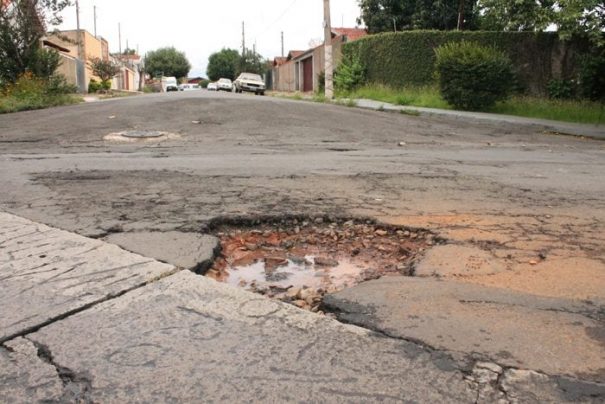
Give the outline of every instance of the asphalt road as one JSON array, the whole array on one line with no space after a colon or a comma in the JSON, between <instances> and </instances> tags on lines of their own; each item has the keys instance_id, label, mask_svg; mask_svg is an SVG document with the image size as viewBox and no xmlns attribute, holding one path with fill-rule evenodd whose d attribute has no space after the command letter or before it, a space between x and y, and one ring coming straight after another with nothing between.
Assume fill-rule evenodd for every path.
<instances>
[{"instance_id":1,"label":"asphalt road","mask_svg":"<svg viewBox=\"0 0 605 404\"><path fill-rule=\"evenodd\" d=\"M114 233L167 232L198 232L211 218L236 216L285 215L370 217L389 224L427 228L444 237L452 248L427 253L425 264L418 263L418 277L424 277L423 285L363 285L330 297L330 304L343 320L379 333L390 343L401 340L432 352L422 357L422 370L438 380L440 371L447 380L465 377L474 385L471 396L485 401L506 400L600 401L605 392L605 141L553 135L535 125L481 122L443 117L426 117L248 95L208 93L204 91L150 95L0 116L0 210L85 236L99 239ZM165 136L147 140L127 140L115 135L121 131L165 131ZM39 332L58 350L85 350L78 342L65 349L51 326ZM307 399L346 397L326 389L312 393ZM450 400L465 401L467 392L456 384ZM413 390L413 383L404 385L417 400L428 390ZM370 360L348 350L349 360ZM402 391L394 395L364 397L390 401ZM412 303L400 291L412 287ZM337 332L332 327L326 335L333 342ZM225 376L233 384L238 368ZM229 330L244 333L246 329L233 325ZM455 365L442 365L442 354ZM329 364L322 362L323 371L329 372ZM164 257L154 257L178 266Z\"/></svg>"}]
</instances>

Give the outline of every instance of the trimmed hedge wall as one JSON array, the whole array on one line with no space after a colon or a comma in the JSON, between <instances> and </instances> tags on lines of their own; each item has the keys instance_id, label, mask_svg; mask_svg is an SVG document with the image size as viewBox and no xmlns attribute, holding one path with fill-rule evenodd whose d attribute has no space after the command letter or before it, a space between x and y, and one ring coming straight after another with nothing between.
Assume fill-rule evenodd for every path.
<instances>
[{"instance_id":1,"label":"trimmed hedge wall","mask_svg":"<svg viewBox=\"0 0 605 404\"><path fill-rule=\"evenodd\" d=\"M358 56L366 68L368 82L385 84L395 87L427 85L435 82L435 54L434 49L448 42L464 40L495 47L505 52L510 58L514 66L517 79L516 87L521 91L541 95L546 94L548 83L553 77L560 78L570 77L575 69L573 65L574 55L579 48L578 44L558 41L557 33L512 32L462 31L405 31L396 33L385 33L368 36L344 45L343 50L344 55Z\"/></svg>"}]
</instances>

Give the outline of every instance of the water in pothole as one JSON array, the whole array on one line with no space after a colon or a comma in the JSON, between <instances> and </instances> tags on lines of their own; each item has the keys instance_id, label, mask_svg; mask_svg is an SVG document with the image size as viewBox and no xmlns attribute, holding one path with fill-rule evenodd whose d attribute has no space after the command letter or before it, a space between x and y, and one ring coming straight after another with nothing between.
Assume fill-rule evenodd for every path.
<instances>
[{"instance_id":1,"label":"water in pothole","mask_svg":"<svg viewBox=\"0 0 605 404\"><path fill-rule=\"evenodd\" d=\"M384 276L399 276L410 275L413 263L418 253L439 242L430 232L376 224L372 222L339 219L329 220L320 218L313 220L285 219L259 224L254 227L226 225L215 230L221 241L221 254L206 275L223 282L274 298L289 302L306 309L318 311L323 295L354 286L362 282Z\"/></svg>"},{"instance_id":2,"label":"water in pothole","mask_svg":"<svg viewBox=\"0 0 605 404\"><path fill-rule=\"evenodd\" d=\"M349 287L359 282L365 269L345 259L338 260L337 266L329 267L315 264L315 256L309 255L301 258L287 259L280 260L277 267L266 261L258 261L252 264L244 266L230 266L224 282L241 287L254 287L265 286L277 289L293 287L302 287L334 291Z\"/></svg>"}]
</instances>

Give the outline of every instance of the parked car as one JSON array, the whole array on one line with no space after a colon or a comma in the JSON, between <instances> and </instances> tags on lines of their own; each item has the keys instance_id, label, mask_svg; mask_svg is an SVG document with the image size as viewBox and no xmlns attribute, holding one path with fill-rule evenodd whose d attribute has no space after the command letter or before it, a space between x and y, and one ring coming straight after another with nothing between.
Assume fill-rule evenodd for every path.
<instances>
[{"instance_id":1,"label":"parked car","mask_svg":"<svg viewBox=\"0 0 605 404\"><path fill-rule=\"evenodd\" d=\"M197 84L191 84L188 83L184 84L180 84L179 87L179 91L188 91L199 90L200 88L201 87Z\"/></svg>"},{"instance_id":2,"label":"parked car","mask_svg":"<svg viewBox=\"0 0 605 404\"><path fill-rule=\"evenodd\" d=\"M257 74L251 73L241 73L234 83L235 91L239 93L245 92L253 92L257 95L265 95L265 84L261 76Z\"/></svg>"},{"instance_id":3,"label":"parked car","mask_svg":"<svg viewBox=\"0 0 605 404\"><path fill-rule=\"evenodd\" d=\"M212 82L207 85L207 90L210 91L218 91L218 86L216 82Z\"/></svg>"},{"instance_id":4,"label":"parked car","mask_svg":"<svg viewBox=\"0 0 605 404\"><path fill-rule=\"evenodd\" d=\"M162 77L161 79L161 83L162 91L165 92L177 91L179 90L177 80L175 77Z\"/></svg>"},{"instance_id":5,"label":"parked car","mask_svg":"<svg viewBox=\"0 0 605 404\"><path fill-rule=\"evenodd\" d=\"M224 78L220 78L217 83L218 87L218 91L225 91L232 92L233 90L233 85L232 80Z\"/></svg>"}]
</instances>

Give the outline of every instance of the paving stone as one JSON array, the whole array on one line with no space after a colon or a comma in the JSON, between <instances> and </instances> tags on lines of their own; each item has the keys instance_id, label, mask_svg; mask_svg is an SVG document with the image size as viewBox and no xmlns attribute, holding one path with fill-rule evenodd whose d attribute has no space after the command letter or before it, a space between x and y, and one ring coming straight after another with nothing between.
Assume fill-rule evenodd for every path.
<instances>
[{"instance_id":1,"label":"paving stone","mask_svg":"<svg viewBox=\"0 0 605 404\"><path fill-rule=\"evenodd\" d=\"M0 305L2 312L0 319L0 343L72 312L80 310L94 303L143 285L152 280L175 271L175 267L125 251L114 245L80 236L33 222L16 216L0 212L0 268Z\"/></svg>"},{"instance_id":2,"label":"paving stone","mask_svg":"<svg viewBox=\"0 0 605 404\"><path fill-rule=\"evenodd\" d=\"M300 310L292 306L225 285L186 270L43 328L29 338L48 347L56 363L71 370L74 375L84 374L90 382L89 398L95 402L125 402L135 400L139 402L325 402L473 402L475 395L461 373L446 359L438 359L411 343L378 337L360 328L344 325L328 318Z\"/></svg>"},{"instance_id":3,"label":"paving stone","mask_svg":"<svg viewBox=\"0 0 605 404\"><path fill-rule=\"evenodd\" d=\"M0 347L0 401L7 403L33 403L45 400L59 402L63 394L63 384L55 368L38 357L38 350L33 343L23 338L18 338L4 344L4 347Z\"/></svg>"},{"instance_id":4,"label":"paving stone","mask_svg":"<svg viewBox=\"0 0 605 404\"><path fill-rule=\"evenodd\" d=\"M219 246L219 241L216 237L195 233L189 233L174 231L166 232L149 232L117 233L109 235L105 239L107 242L115 244L129 251L172 264L179 267L194 270L204 270L211 265L212 261Z\"/></svg>"}]
</instances>

